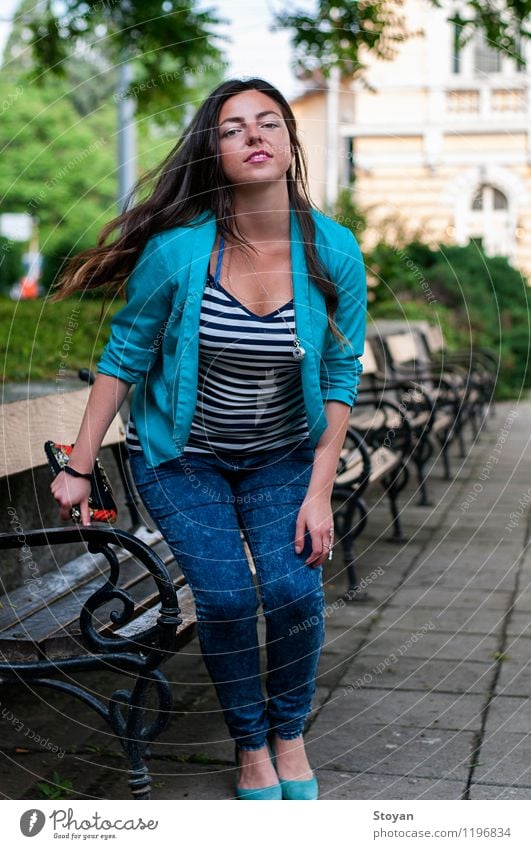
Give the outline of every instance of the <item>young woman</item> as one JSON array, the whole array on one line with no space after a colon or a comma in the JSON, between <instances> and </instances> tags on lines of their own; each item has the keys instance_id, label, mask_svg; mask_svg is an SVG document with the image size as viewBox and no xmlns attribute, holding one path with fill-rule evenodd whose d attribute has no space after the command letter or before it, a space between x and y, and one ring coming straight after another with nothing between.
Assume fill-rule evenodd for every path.
<instances>
[{"instance_id":1,"label":"young woman","mask_svg":"<svg viewBox=\"0 0 531 849\"><path fill-rule=\"evenodd\" d=\"M90 473L105 433L131 386L135 384L127 433L128 452L135 484L149 512L177 558L196 600L200 646L236 747L237 797L247 799L317 799L317 781L307 760L302 734L311 706L324 631L322 569L333 548L332 486L351 408L355 402L365 330L366 288L363 261L353 233L311 206L306 187L306 169L292 111L282 94L263 79L227 80L208 96L171 154L137 189L156 176L151 194L105 227L97 247L78 255L68 266L53 300L110 282L119 290L124 283L127 302L115 316L69 465L80 473ZM88 524L89 481L61 473L50 486L65 519L72 504L80 503L83 523ZM267 702L261 689L257 618L259 599L266 619ZM258 596L242 543L242 530L254 561ZM118 226L120 234L106 247L105 238Z\"/></svg>"}]
</instances>

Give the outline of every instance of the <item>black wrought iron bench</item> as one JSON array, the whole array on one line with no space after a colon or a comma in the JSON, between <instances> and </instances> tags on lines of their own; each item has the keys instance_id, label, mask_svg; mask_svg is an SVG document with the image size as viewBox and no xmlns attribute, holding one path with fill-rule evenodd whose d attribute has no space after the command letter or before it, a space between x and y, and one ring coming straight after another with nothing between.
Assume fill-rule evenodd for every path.
<instances>
[{"instance_id":1,"label":"black wrought iron bench","mask_svg":"<svg viewBox=\"0 0 531 849\"><path fill-rule=\"evenodd\" d=\"M46 461L42 446L46 438L73 443L86 402L86 390L68 393L68 403L61 411L61 433L56 428L57 395L6 404L1 407L4 442L4 462L1 474L9 499L10 532L0 534L0 548L3 562L11 549L20 552L21 569L31 577L8 591L3 580L0 602L0 684L43 687L66 692L93 708L110 726L120 742L129 763L129 786L135 798L150 798L150 777L146 762L150 744L162 733L171 715L172 696L169 684L160 667L164 660L192 638L195 632L195 611L192 596L171 553L158 532L140 524L137 506L123 464L119 465L134 533L96 522L89 527L75 526L25 529L18 517L24 513L24 506L10 501L18 486L12 484L23 471L34 473ZM97 697L83 683L83 673L92 670L113 670L131 677L131 687L114 691L107 700ZM124 425L118 415L107 433L102 447L111 447L118 458L123 458ZM47 571L45 552L50 552L61 564ZM154 691L156 707L145 707L150 691ZM68 545L68 559L61 557L63 547ZM28 551L32 568L28 571Z\"/></svg>"},{"instance_id":2,"label":"black wrought iron bench","mask_svg":"<svg viewBox=\"0 0 531 849\"><path fill-rule=\"evenodd\" d=\"M409 427L410 443L410 454L404 457L404 463L411 462L415 465L420 505L429 505L427 474L427 465L435 450L434 438L438 441L442 455L446 478L450 477L449 447L456 436L458 405L458 397L450 386L440 387L436 395L419 380L415 379L409 372L399 376L396 369L390 370L385 368L385 362L377 358L374 343L367 339L363 361L363 377L358 392L360 398L373 405L375 411L371 421L367 423L367 414L361 410L358 403L354 409L350 419L351 426L370 428L379 433L384 425L379 408L383 400L394 401L396 413L394 417L387 414L385 418L389 445L402 440L402 429L406 421ZM387 339L380 339L380 346L387 343Z\"/></svg>"},{"instance_id":3,"label":"black wrought iron bench","mask_svg":"<svg viewBox=\"0 0 531 849\"><path fill-rule=\"evenodd\" d=\"M354 548L354 543L366 526L369 513L365 497L366 492L377 485L382 486L390 506L392 530L391 541L404 542L399 501L399 494L407 483L409 475L405 460L410 454L411 431L407 421L402 421L399 426L400 432L392 444L386 444L388 434L391 428L391 420L396 421L398 409L393 402L381 400L378 407L379 427L373 426L375 412L372 400L359 400L356 406L358 421L361 431L349 426L339 460L332 494L336 529L336 541L342 545L344 564L348 579L348 588L344 596L345 600L355 602L368 600L369 594L359 585ZM366 415L365 424L362 420L362 409Z\"/></svg>"},{"instance_id":4,"label":"black wrought iron bench","mask_svg":"<svg viewBox=\"0 0 531 849\"><path fill-rule=\"evenodd\" d=\"M418 341L419 361L423 359L440 372L451 375L450 380L454 379L461 388L467 391L470 408L470 419L474 435L478 434L482 426L486 421L489 412L494 413L494 398L499 367L499 357L493 349L474 345L465 350L447 350L440 326L421 324L410 329ZM463 386L462 376L465 376L465 385Z\"/></svg>"}]
</instances>

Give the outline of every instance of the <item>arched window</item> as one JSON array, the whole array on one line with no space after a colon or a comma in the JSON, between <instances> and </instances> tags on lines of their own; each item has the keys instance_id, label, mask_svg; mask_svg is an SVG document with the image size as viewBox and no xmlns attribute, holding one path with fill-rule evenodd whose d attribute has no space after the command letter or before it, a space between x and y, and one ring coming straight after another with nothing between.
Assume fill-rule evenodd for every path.
<instances>
[{"instance_id":1,"label":"arched window","mask_svg":"<svg viewBox=\"0 0 531 849\"><path fill-rule=\"evenodd\" d=\"M487 184L482 184L473 196L471 204L471 209L475 211L479 211L490 208L496 210L508 210L508 200L506 196L503 192L496 188Z\"/></svg>"},{"instance_id":2,"label":"arched window","mask_svg":"<svg viewBox=\"0 0 531 849\"><path fill-rule=\"evenodd\" d=\"M472 200L471 206L472 210L483 210L483 194L484 186L481 186L477 191Z\"/></svg>"},{"instance_id":3,"label":"arched window","mask_svg":"<svg viewBox=\"0 0 531 849\"><path fill-rule=\"evenodd\" d=\"M508 201L506 195L499 190L495 188L493 190L493 208L496 210L504 210L508 209Z\"/></svg>"},{"instance_id":4,"label":"arched window","mask_svg":"<svg viewBox=\"0 0 531 849\"><path fill-rule=\"evenodd\" d=\"M473 193L470 199L465 228L469 240L482 248L487 255L512 256L514 251L514 223L511 217L511 207L510 196L500 189L489 183L480 183Z\"/></svg>"}]
</instances>

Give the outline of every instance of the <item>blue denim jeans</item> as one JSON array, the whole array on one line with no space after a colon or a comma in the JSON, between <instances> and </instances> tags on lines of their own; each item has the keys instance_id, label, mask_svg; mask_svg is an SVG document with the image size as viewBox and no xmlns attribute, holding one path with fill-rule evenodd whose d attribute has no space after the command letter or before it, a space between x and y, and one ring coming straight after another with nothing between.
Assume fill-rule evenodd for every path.
<instances>
[{"instance_id":1,"label":"blue denim jeans","mask_svg":"<svg viewBox=\"0 0 531 849\"><path fill-rule=\"evenodd\" d=\"M196 605L198 636L203 657L217 693L230 734L241 749L258 749L264 745L269 728L286 740L301 735L314 695L316 673L324 637L324 595L322 585L322 567L313 568L304 564L312 548L309 532L299 555L294 548L296 518L310 481L314 451L308 438L298 445L246 454L187 452L150 470L141 451L129 451L132 475L146 508L174 554L193 593ZM261 687L257 616L260 601L266 622L267 704ZM256 569L256 588L242 544L240 529L244 532Z\"/></svg>"}]
</instances>

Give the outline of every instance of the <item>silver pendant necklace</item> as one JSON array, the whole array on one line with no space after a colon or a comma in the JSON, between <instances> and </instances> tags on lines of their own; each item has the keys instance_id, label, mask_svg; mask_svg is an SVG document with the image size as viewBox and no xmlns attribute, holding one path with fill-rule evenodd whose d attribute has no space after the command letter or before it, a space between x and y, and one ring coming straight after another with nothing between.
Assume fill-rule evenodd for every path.
<instances>
[{"instance_id":1,"label":"silver pendant necklace","mask_svg":"<svg viewBox=\"0 0 531 849\"><path fill-rule=\"evenodd\" d=\"M295 307L295 302L294 304L294 318L295 332L293 332L290 326L280 311L281 308L277 308L276 312L286 325L293 339L292 357L297 361L302 361L305 356L306 352L302 346L296 330ZM271 301L271 296L258 276L257 271L245 252L243 252L245 261L246 261L263 291ZM230 267L231 258L230 256L227 271L227 276L229 280L232 283L229 271ZM220 247L220 250L223 250L223 236ZM293 292L293 285L292 287L292 294Z\"/></svg>"}]
</instances>

